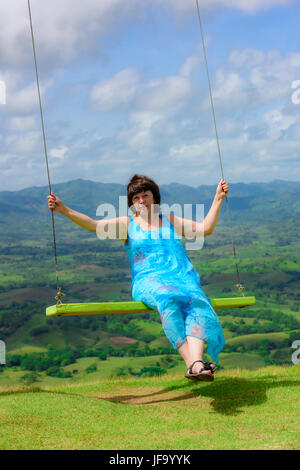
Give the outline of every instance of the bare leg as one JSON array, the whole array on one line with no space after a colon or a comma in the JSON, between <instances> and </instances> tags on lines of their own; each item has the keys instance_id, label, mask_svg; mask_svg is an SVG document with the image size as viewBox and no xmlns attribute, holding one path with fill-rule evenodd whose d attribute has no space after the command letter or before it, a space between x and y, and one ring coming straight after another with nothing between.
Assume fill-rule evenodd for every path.
<instances>
[{"instance_id":1,"label":"bare leg","mask_svg":"<svg viewBox=\"0 0 300 470\"><path fill-rule=\"evenodd\" d=\"M179 349L178 347L178 351L180 355L181 355L185 362L188 368L191 365L190 354L189 346L187 341L185 341Z\"/></svg>"},{"instance_id":2,"label":"bare leg","mask_svg":"<svg viewBox=\"0 0 300 470\"><path fill-rule=\"evenodd\" d=\"M197 338L191 336L187 336L187 341L189 346L190 356L190 364L197 360L203 360L204 341ZM193 368L193 372L197 373L203 368L203 364L201 363L196 363Z\"/></svg>"},{"instance_id":3,"label":"bare leg","mask_svg":"<svg viewBox=\"0 0 300 470\"><path fill-rule=\"evenodd\" d=\"M202 360L203 358L204 341L197 338L188 335L186 340L180 348L177 350L184 360L188 368L195 360ZM203 368L203 364L199 362L193 366L193 373L197 373ZM211 374L211 371L202 371L205 373Z\"/></svg>"}]
</instances>

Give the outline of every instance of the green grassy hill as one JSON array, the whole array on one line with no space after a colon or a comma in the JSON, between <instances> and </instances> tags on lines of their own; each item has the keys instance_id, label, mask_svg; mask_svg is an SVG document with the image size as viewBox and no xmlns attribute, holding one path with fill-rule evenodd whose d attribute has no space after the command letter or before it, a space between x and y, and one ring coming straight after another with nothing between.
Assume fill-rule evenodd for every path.
<instances>
[{"instance_id":1,"label":"green grassy hill","mask_svg":"<svg viewBox=\"0 0 300 470\"><path fill-rule=\"evenodd\" d=\"M0 449L103 449L126 450L133 449L144 450L148 449L159 450L229 449L300 450L300 412L299 403L300 365L294 366L271 366L253 371L237 369L216 372L215 382L209 383L192 383L174 370L161 377L141 378L108 378L100 380L94 373L87 374L85 380L70 382L55 382L27 387L0 387ZM88 360L77 367L85 369Z\"/></svg>"},{"instance_id":2,"label":"green grassy hill","mask_svg":"<svg viewBox=\"0 0 300 470\"><path fill-rule=\"evenodd\" d=\"M52 375L48 375L47 371L24 370L20 367L16 366L2 368L0 376L0 386L15 387L26 384L48 385L55 384L59 385L64 384L70 385L82 382L100 380L115 379L120 376L129 377L133 374L138 373L148 367L157 367L159 368L157 373L161 375L179 373L184 374L186 367L179 355L151 355L151 350L149 355L141 357L109 357L105 360L102 360L97 357L80 357L76 361L61 367L61 370L65 373L69 372L71 375L65 378ZM257 354L235 353L221 353L219 368L232 369L238 368L241 369L256 370L264 366L264 359ZM18 352L21 354L42 352L39 348L25 347ZM149 375L146 370L145 375Z\"/></svg>"}]
</instances>

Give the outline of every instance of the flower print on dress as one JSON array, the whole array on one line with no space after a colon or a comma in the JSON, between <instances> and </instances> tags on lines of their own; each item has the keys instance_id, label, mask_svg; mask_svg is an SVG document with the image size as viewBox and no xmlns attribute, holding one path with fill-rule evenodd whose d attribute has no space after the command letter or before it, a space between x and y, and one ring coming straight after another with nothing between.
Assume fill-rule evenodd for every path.
<instances>
[{"instance_id":1,"label":"flower print on dress","mask_svg":"<svg viewBox=\"0 0 300 470\"><path fill-rule=\"evenodd\" d=\"M161 313L160 311L160 316L162 327L164 325L165 319L165 315L163 311Z\"/></svg>"},{"instance_id":2,"label":"flower print on dress","mask_svg":"<svg viewBox=\"0 0 300 470\"><path fill-rule=\"evenodd\" d=\"M142 253L139 253L133 257L134 264L135 263L143 263L148 257Z\"/></svg>"},{"instance_id":3,"label":"flower print on dress","mask_svg":"<svg viewBox=\"0 0 300 470\"><path fill-rule=\"evenodd\" d=\"M182 345L184 341L182 341L182 340L179 335L178 338L175 344L175 345L177 349L180 348L181 344Z\"/></svg>"},{"instance_id":4,"label":"flower print on dress","mask_svg":"<svg viewBox=\"0 0 300 470\"><path fill-rule=\"evenodd\" d=\"M178 288L172 285L163 285L161 286L157 289L164 290L173 291L177 289L178 291Z\"/></svg>"},{"instance_id":5,"label":"flower print on dress","mask_svg":"<svg viewBox=\"0 0 300 470\"><path fill-rule=\"evenodd\" d=\"M200 338L200 339L207 335L205 335L203 327L202 327L198 324L195 323L189 327L191 328L189 332L190 336L194 336Z\"/></svg>"}]
</instances>

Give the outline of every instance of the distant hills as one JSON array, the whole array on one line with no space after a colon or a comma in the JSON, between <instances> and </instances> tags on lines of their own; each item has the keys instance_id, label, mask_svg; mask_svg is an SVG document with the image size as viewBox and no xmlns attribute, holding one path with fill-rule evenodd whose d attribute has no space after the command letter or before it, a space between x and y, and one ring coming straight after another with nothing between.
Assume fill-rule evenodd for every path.
<instances>
[{"instance_id":1,"label":"distant hills","mask_svg":"<svg viewBox=\"0 0 300 470\"><path fill-rule=\"evenodd\" d=\"M267 183L231 183L228 198L229 207L233 219L238 222L255 221L259 222L284 221L291 217L299 217L300 207L300 182L294 182L278 180ZM1 238L6 235L27 235L34 230L45 233L45 229L49 230L50 224L49 210L47 204L48 186L35 186L16 191L0 191L0 227L3 228ZM97 219L96 210L99 205L105 203L114 204L118 215L119 195L126 196L126 185L96 182L83 179L78 179L70 181L52 185L52 191L60 197L66 205ZM174 183L160 185L162 202L171 205L175 203L184 204L190 204L203 203L205 208L205 215L209 209L216 191L216 185L201 185L196 188L174 182ZM63 230L69 222L56 213L54 217ZM225 213L226 206L224 201L221 214ZM222 224L222 216L218 222Z\"/></svg>"}]
</instances>

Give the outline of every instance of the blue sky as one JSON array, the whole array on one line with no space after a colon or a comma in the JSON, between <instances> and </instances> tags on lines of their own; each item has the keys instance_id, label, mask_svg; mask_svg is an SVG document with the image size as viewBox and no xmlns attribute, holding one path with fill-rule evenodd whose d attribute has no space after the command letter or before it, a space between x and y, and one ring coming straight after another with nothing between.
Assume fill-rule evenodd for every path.
<instances>
[{"instance_id":1,"label":"blue sky","mask_svg":"<svg viewBox=\"0 0 300 470\"><path fill-rule=\"evenodd\" d=\"M51 1L31 0L44 112L51 181L57 183L79 178L126 184L135 172L149 175L160 184L178 182L196 187L202 184L217 184L221 177L195 0L87 0L83 2L77 0ZM299 34L300 2L291 0L201 0L200 4L225 177L228 182L266 182L278 179L299 181L300 104L292 101L293 84L300 80L300 46ZM47 185L47 177L39 116L27 6L27 0L2 0L0 7L0 81L6 85L6 103L0 105L0 190L17 190L25 187Z\"/></svg>"}]
</instances>

